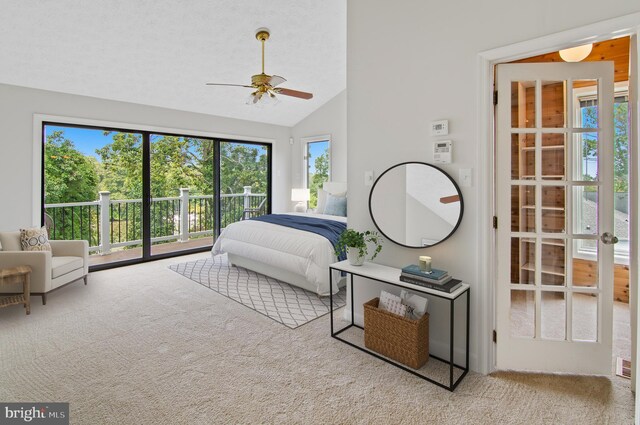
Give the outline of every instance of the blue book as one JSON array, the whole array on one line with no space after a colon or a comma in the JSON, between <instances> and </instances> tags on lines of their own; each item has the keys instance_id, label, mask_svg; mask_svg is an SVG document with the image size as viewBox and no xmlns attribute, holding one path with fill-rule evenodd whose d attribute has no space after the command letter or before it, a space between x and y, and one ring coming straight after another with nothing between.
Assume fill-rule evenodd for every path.
<instances>
[{"instance_id":1,"label":"blue book","mask_svg":"<svg viewBox=\"0 0 640 425\"><path fill-rule=\"evenodd\" d=\"M402 268L402 272L411 274L437 281L444 278L448 276L448 272L443 270L436 269L432 269L431 272L426 272L422 271L418 265L413 264Z\"/></svg>"}]
</instances>

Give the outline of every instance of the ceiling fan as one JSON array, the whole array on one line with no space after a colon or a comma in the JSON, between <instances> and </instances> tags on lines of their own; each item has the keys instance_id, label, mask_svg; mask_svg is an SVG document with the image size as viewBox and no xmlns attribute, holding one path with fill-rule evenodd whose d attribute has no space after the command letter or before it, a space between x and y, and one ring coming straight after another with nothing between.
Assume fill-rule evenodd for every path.
<instances>
[{"instance_id":1,"label":"ceiling fan","mask_svg":"<svg viewBox=\"0 0 640 425\"><path fill-rule=\"evenodd\" d=\"M277 102L276 94L279 94L303 99L307 100L312 98L314 94L280 87L276 87L286 81L283 77L275 75L267 75L264 71L264 51L265 41L269 39L270 34L267 28L261 28L256 31L256 39L262 43L262 73L251 76L251 85L216 83L206 83L207 85L222 86L234 86L254 89L247 100L247 104L268 104Z\"/></svg>"}]
</instances>

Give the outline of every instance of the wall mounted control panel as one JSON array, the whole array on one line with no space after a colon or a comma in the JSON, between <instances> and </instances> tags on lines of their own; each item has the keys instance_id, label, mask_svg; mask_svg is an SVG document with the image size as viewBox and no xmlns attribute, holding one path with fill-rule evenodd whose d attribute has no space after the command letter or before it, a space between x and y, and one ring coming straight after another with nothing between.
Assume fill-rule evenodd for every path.
<instances>
[{"instance_id":1,"label":"wall mounted control panel","mask_svg":"<svg viewBox=\"0 0 640 425\"><path fill-rule=\"evenodd\" d=\"M434 142L434 149L433 158L434 162L439 163L445 163L447 164L452 162L452 140L446 140L444 141L440 141Z\"/></svg>"},{"instance_id":2,"label":"wall mounted control panel","mask_svg":"<svg viewBox=\"0 0 640 425\"><path fill-rule=\"evenodd\" d=\"M448 120L440 120L438 121L433 121L431 124L431 135L433 136L437 136L448 135L449 131L448 127L449 123Z\"/></svg>"}]
</instances>

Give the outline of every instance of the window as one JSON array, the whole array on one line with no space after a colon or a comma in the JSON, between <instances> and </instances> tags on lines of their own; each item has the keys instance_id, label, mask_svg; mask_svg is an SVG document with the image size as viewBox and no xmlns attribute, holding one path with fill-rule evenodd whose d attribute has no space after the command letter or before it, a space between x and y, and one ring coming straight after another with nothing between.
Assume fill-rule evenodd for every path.
<instances>
[{"instance_id":1,"label":"window","mask_svg":"<svg viewBox=\"0 0 640 425\"><path fill-rule=\"evenodd\" d=\"M629 194L628 157L629 153L628 136L628 94L625 87L624 91L617 89L614 102L614 233L620 240L615 246L616 263L628 263L629 249ZM579 200L576 204L576 222L579 226L578 230L584 233L598 233L596 209L595 205L598 196L596 186L584 186L578 194ZM581 134L578 149L580 149L579 161L575 164L581 172L583 181L596 180L598 169L598 156L597 133L587 131ZM597 127L598 106L596 96L585 94L577 98L577 125L585 129ZM596 240L586 241L582 240L577 244L578 253L584 256L595 253L597 246Z\"/></svg>"},{"instance_id":2,"label":"window","mask_svg":"<svg viewBox=\"0 0 640 425\"><path fill-rule=\"evenodd\" d=\"M314 210L317 206L318 190L322 188L324 182L330 181L330 166L331 162L330 153L330 136L319 137L303 139L304 156L305 176L305 187L310 189L310 195L309 208Z\"/></svg>"},{"instance_id":3,"label":"window","mask_svg":"<svg viewBox=\"0 0 640 425\"><path fill-rule=\"evenodd\" d=\"M221 230L230 223L270 212L271 172L271 144L198 137L188 135L44 122L43 127L43 165L42 188L43 222L50 226L50 238L54 240L69 239L83 239L89 241L91 266L120 262L128 263L151 258L173 255L178 252L193 252L210 247Z\"/></svg>"}]
</instances>

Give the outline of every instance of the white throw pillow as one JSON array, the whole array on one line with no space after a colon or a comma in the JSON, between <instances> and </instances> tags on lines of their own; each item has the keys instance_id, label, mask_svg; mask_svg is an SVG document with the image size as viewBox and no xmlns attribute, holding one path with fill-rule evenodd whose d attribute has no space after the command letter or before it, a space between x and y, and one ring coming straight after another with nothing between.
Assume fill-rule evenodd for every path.
<instances>
[{"instance_id":1,"label":"white throw pillow","mask_svg":"<svg viewBox=\"0 0 640 425\"><path fill-rule=\"evenodd\" d=\"M51 251L51 246L49 242L46 227L40 227L42 228L36 227L34 228L20 229L20 238L21 246L23 251Z\"/></svg>"},{"instance_id":2,"label":"white throw pillow","mask_svg":"<svg viewBox=\"0 0 640 425\"><path fill-rule=\"evenodd\" d=\"M322 214L324 211L326 204L326 203L328 192L322 189L318 189L317 203L316 212Z\"/></svg>"}]
</instances>

